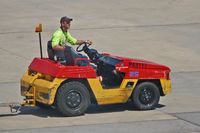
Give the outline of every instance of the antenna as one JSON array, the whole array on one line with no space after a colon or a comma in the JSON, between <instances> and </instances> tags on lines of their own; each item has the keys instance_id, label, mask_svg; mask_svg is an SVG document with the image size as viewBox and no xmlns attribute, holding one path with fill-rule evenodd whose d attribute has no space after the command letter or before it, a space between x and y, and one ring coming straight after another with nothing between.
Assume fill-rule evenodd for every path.
<instances>
[{"instance_id":1,"label":"antenna","mask_svg":"<svg viewBox=\"0 0 200 133\"><path fill-rule=\"evenodd\" d=\"M40 50L41 60L43 58L42 47L41 35L42 29L42 24L38 24L35 29L35 32L38 33L39 33L39 38Z\"/></svg>"}]
</instances>

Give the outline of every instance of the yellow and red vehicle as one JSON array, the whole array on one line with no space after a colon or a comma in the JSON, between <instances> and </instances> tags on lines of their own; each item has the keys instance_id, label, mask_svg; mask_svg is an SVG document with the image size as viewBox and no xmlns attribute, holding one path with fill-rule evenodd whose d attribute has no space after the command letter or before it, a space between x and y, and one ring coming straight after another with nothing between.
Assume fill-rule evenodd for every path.
<instances>
[{"instance_id":1,"label":"yellow and red vehicle","mask_svg":"<svg viewBox=\"0 0 200 133\"><path fill-rule=\"evenodd\" d=\"M42 104L50 106L56 106L61 113L67 116L74 116L83 114L91 103L100 105L120 103L125 103L130 100L133 102L133 106L137 109L144 110L154 109L158 104L160 96L164 96L171 92L171 84L169 75L170 71L168 67L147 61L127 58L106 54L99 54L96 50L88 48L89 45L85 44L82 49L76 51L84 51L88 55L89 59L81 54L79 54L71 49L71 64L63 65L56 61L48 58L35 58L30 65L21 80L21 92L22 96L25 96L25 105L34 106ZM102 76L102 81L97 77ZM94 62L94 66L90 64Z\"/></svg>"},{"instance_id":2,"label":"yellow and red vehicle","mask_svg":"<svg viewBox=\"0 0 200 133\"><path fill-rule=\"evenodd\" d=\"M54 106L65 116L75 116L84 114L84 113L91 104L104 105L108 104L125 103L131 101L134 108L141 110L148 110L156 108L159 102L160 96L165 96L171 92L170 69L166 66L147 61L135 59L116 56L104 53L102 54L98 53L97 50L89 48L88 43L77 47L76 51L69 47L66 55L69 62L64 65L54 59L51 49L48 49L49 57L47 58L34 58L29 66L27 71L23 76L21 80L21 95L25 97L24 102L24 106L39 106L41 105ZM84 56L78 52L84 51L88 57ZM102 80L98 79L101 75Z\"/></svg>"}]
</instances>

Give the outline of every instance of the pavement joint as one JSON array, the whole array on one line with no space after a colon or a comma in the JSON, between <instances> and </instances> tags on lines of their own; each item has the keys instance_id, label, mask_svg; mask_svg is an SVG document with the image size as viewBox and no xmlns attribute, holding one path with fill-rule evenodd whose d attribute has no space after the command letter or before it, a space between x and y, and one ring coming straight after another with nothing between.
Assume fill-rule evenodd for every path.
<instances>
[{"instance_id":1,"label":"pavement joint","mask_svg":"<svg viewBox=\"0 0 200 133\"><path fill-rule=\"evenodd\" d=\"M179 113L167 113L167 114L177 118L177 119L182 120L189 123L194 125L200 127L200 124L196 123L186 119L179 117L178 114L185 114L192 113L192 114L196 113L200 113L200 112L183 112Z\"/></svg>"}]
</instances>

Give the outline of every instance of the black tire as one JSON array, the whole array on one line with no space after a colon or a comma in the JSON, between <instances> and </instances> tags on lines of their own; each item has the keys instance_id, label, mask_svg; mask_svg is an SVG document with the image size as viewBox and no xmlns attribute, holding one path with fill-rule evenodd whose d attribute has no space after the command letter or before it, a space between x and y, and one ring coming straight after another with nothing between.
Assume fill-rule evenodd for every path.
<instances>
[{"instance_id":1,"label":"black tire","mask_svg":"<svg viewBox=\"0 0 200 133\"><path fill-rule=\"evenodd\" d=\"M158 104L160 97L159 89L158 88L154 83L148 82L143 82L136 86L136 88L134 90L132 97L132 101L135 108L141 110L150 110L155 108Z\"/></svg>"},{"instance_id":2,"label":"black tire","mask_svg":"<svg viewBox=\"0 0 200 133\"><path fill-rule=\"evenodd\" d=\"M83 115L87 109L90 104L90 96L88 91L84 84L81 83L76 81L72 81L64 84L60 87L57 93L56 101L57 109L65 116L76 116Z\"/></svg>"}]
</instances>

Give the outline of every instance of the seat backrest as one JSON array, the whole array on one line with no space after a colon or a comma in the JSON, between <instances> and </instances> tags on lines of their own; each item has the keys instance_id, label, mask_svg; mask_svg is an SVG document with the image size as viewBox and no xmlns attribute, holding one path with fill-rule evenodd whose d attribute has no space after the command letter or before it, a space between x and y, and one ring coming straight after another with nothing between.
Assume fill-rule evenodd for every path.
<instances>
[{"instance_id":1,"label":"seat backrest","mask_svg":"<svg viewBox=\"0 0 200 133\"><path fill-rule=\"evenodd\" d=\"M49 59L54 60L54 56L55 56L52 46L52 41L50 39L47 43L47 51Z\"/></svg>"}]
</instances>

